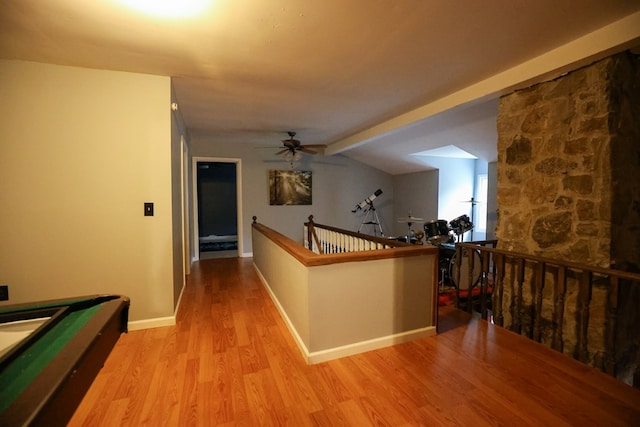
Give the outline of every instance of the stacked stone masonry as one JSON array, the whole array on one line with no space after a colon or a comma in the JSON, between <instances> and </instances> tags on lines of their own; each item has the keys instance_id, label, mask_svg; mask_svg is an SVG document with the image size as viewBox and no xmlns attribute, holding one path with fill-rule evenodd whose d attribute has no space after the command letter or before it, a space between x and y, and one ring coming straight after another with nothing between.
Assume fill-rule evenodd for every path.
<instances>
[{"instance_id":1,"label":"stacked stone masonry","mask_svg":"<svg viewBox=\"0 0 640 427\"><path fill-rule=\"evenodd\" d=\"M498 183L497 187L498 221L496 232L499 248L507 250L607 268L611 267L634 272L640 271L640 69L638 57L626 52L602 60L553 80L501 97L498 118ZM591 361L596 365L603 348L603 332L605 321L606 290L596 285L591 296L589 349ZM640 292L634 287L625 289L624 305L620 307L621 327L630 336L622 337L621 345L627 348L638 347L638 333L632 331L640 321ZM570 352L575 343L576 313L570 309L565 314L564 336L566 340L565 351ZM545 289L544 318L549 322L553 299L553 285ZM565 306L570 308L578 296L577 286L570 282ZM512 290L505 289L505 326L510 327L509 304ZM527 311L532 306L531 292L524 296Z\"/></svg>"}]
</instances>

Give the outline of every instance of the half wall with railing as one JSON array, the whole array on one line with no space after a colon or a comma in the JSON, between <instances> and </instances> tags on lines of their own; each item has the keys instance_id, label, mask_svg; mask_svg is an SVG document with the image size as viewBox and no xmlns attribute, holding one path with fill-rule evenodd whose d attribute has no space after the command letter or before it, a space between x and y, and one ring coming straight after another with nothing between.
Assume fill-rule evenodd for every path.
<instances>
[{"instance_id":1,"label":"half wall with railing","mask_svg":"<svg viewBox=\"0 0 640 427\"><path fill-rule=\"evenodd\" d=\"M255 268L308 363L316 363L436 334L437 272L437 247L410 245L397 242L379 247L367 236L342 230L344 236L336 239L372 241L362 250L359 242L348 250L340 243L340 251L317 253L257 221L255 217L252 227L253 253ZM318 246L322 248L324 240L333 240L318 238ZM340 234L340 230L332 227L332 232Z\"/></svg>"}]
</instances>

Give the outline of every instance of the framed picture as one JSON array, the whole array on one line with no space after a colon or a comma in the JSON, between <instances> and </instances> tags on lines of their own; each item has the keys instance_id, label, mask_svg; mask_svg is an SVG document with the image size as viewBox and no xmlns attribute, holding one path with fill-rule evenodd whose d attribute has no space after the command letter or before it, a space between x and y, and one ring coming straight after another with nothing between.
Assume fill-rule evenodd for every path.
<instances>
[{"instance_id":1,"label":"framed picture","mask_svg":"<svg viewBox=\"0 0 640 427\"><path fill-rule=\"evenodd\" d=\"M312 171L281 170L269 170L269 191L270 205L312 205Z\"/></svg>"}]
</instances>

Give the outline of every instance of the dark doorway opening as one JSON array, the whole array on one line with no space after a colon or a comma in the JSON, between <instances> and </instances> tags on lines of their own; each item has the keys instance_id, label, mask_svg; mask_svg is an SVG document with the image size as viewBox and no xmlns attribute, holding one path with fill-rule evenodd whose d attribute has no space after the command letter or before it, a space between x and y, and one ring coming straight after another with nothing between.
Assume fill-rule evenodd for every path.
<instances>
[{"instance_id":1,"label":"dark doorway opening","mask_svg":"<svg viewBox=\"0 0 640 427\"><path fill-rule=\"evenodd\" d=\"M237 172L236 163L214 162L197 162L197 168L198 226L200 259L238 255L237 193L236 179Z\"/></svg>"}]
</instances>

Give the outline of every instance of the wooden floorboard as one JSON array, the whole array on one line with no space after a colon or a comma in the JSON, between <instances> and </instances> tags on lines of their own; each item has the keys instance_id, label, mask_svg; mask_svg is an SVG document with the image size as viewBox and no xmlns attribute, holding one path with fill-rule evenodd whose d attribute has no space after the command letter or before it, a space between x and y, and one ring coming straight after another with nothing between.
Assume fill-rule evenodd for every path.
<instances>
[{"instance_id":1,"label":"wooden floorboard","mask_svg":"<svg viewBox=\"0 0 640 427\"><path fill-rule=\"evenodd\" d=\"M362 354L314 365L306 365L282 319L254 271L251 257L203 260L195 265L183 295L176 326L129 332L120 339L70 422L70 426L211 426L216 425L369 426L640 426L640 392L570 358L510 332L450 308L440 309L438 335Z\"/></svg>"}]
</instances>

